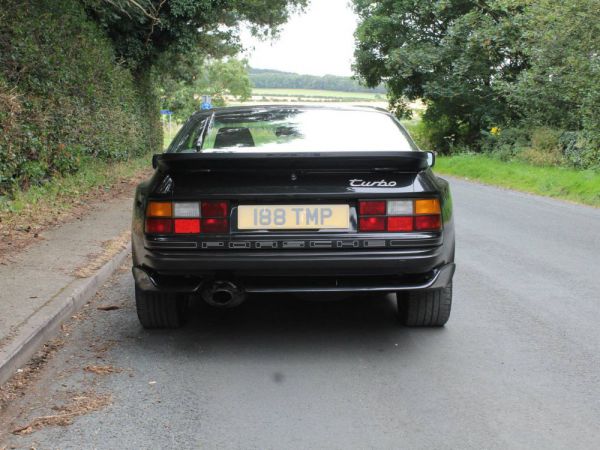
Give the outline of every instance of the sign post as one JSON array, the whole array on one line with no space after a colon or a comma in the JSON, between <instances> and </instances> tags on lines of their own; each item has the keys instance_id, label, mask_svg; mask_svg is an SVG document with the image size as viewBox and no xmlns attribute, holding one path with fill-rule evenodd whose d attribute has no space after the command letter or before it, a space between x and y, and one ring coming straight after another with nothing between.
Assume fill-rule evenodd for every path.
<instances>
[{"instance_id":1,"label":"sign post","mask_svg":"<svg viewBox=\"0 0 600 450\"><path fill-rule=\"evenodd\" d=\"M165 109L163 110L161 110L160 113L162 117L163 125L164 127L164 120L165 116L168 116L168 124L169 136L169 140L171 139L172 129L171 117L173 113L169 110Z\"/></svg>"},{"instance_id":2,"label":"sign post","mask_svg":"<svg viewBox=\"0 0 600 450\"><path fill-rule=\"evenodd\" d=\"M212 109L212 100L210 95L203 95L202 98L201 106L201 110L208 110Z\"/></svg>"}]
</instances>

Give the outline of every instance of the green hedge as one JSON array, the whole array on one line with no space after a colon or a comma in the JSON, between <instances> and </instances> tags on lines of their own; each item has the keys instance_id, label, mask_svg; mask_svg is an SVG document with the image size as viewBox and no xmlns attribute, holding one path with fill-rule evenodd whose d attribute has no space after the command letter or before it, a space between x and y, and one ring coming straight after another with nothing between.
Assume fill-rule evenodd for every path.
<instances>
[{"instance_id":1,"label":"green hedge","mask_svg":"<svg viewBox=\"0 0 600 450\"><path fill-rule=\"evenodd\" d=\"M89 19L80 2L76 0L5 0L0 11L0 195L9 195L16 189L23 189L49 181L53 176L76 172L86 158L99 158L103 160L123 160L159 149L162 141L156 96L147 74L134 74L116 59L111 42L95 22Z\"/></svg>"}]
</instances>

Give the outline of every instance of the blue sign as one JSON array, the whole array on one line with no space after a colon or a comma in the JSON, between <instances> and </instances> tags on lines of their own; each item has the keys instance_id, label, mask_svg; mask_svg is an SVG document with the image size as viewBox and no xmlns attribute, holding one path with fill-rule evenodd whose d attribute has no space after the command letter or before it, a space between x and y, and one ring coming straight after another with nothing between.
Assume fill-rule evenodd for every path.
<instances>
[{"instance_id":1,"label":"blue sign","mask_svg":"<svg viewBox=\"0 0 600 450\"><path fill-rule=\"evenodd\" d=\"M172 111L168 110L160 110L160 114L163 115L169 115L169 116L173 114Z\"/></svg>"},{"instance_id":2,"label":"blue sign","mask_svg":"<svg viewBox=\"0 0 600 450\"><path fill-rule=\"evenodd\" d=\"M200 108L202 110L208 110L212 109L212 100L210 95L202 95L202 100Z\"/></svg>"}]
</instances>

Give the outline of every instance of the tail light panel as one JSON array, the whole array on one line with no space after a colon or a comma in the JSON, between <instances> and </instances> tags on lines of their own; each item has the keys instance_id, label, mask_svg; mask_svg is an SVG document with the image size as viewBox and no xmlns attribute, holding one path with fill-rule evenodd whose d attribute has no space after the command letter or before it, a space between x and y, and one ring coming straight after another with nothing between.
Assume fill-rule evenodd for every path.
<instances>
[{"instance_id":1,"label":"tail light panel","mask_svg":"<svg viewBox=\"0 0 600 450\"><path fill-rule=\"evenodd\" d=\"M439 199L408 199L406 200L369 200L359 201L358 207L359 213L359 232L402 232L425 231L440 231L442 227L441 209Z\"/></svg>"},{"instance_id":2,"label":"tail light panel","mask_svg":"<svg viewBox=\"0 0 600 450\"><path fill-rule=\"evenodd\" d=\"M359 217L359 231L383 232L387 231L386 230L386 224L387 218L382 216L370 216L366 217Z\"/></svg>"},{"instance_id":3,"label":"tail light panel","mask_svg":"<svg viewBox=\"0 0 600 450\"><path fill-rule=\"evenodd\" d=\"M385 201L363 201L359 203L359 214L362 216L381 216L386 214L387 202Z\"/></svg>"},{"instance_id":4,"label":"tail light panel","mask_svg":"<svg viewBox=\"0 0 600 450\"><path fill-rule=\"evenodd\" d=\"M174 219L174 234L196 234L200 233L201 227L200 219Z\"/></svg>"},{"instance_id":5,"label":"tail light panel","mask_svg":"<svg viewBox=\"0 0 600 450\"><path fill-rule=\"evenodd\" d=\"M146 211L146 219L145 230L146 234L177 235L204 234L224 234L229 232L229 202L222 200L217 201L185 202L149 202Z\"/></svg>"},{"instance_id":6,"label":"tail light panel","mask_svg":"<svg viewBox=\"0 0 600 450\"><path fill-rule=\"evenodd\" d=\"M146 215L145 232L149 234L162 235L181 235L226 234L230 232L229 221L230 207L229 202L223 200L211 201L193 202L170 202L152 201L147 204ZM397 233L421 231L439 231L443 228L443 224L439 199L430 199L362 200L358 202L358 228L360 232L384 232Z\"/></svg>"},{"instance_id":7,"label":"tail light panel","mask_svg":"<svg viewBox=\"0 0 600 450\"><path fill-rule=\"evenodd\" d=\"M228 217L229 207L228 202L224 201L205 201L201 203L201 207L202 217L209 218L219 218L223 219Z\"/></svg>"},{"instance_id":8,"label":"tail light panel","mask_svg":"<svg viewBox=\"0 0 600 450\"><path fill-rule=\"evenodd\" d=\"M151 234L171 234L173 231L173 223L171 219L147 218L146 221L146 233Z\"/></svg>"}]
</instances>

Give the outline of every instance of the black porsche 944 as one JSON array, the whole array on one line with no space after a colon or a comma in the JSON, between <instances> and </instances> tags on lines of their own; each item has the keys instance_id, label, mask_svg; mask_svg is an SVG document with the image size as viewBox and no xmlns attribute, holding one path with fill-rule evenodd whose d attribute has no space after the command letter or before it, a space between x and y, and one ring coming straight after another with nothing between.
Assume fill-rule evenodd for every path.
<instances>
[{"instance_id":1,"label":"black porsche 944","mask_svg":"<svg viewBox=\"0 0 600 450\"><path fill-rule=\"evenodd\" d=\"M452 204L448 182L433 174L434 153L420 151L402 125L391 114L375 108L355 107L254 106L221 108L195 113L179 132L166 152L153 158L154 176L139 185L135 194L132 238L136 304L140 322L146 328L177 327L183 322L190 299L200 297L215 307L229 308L240 304L249 293L314 293L373 292L396 293L400 323L409 326L443 326L450 316L455 245Z\"/></svg>"}]
</instances>

